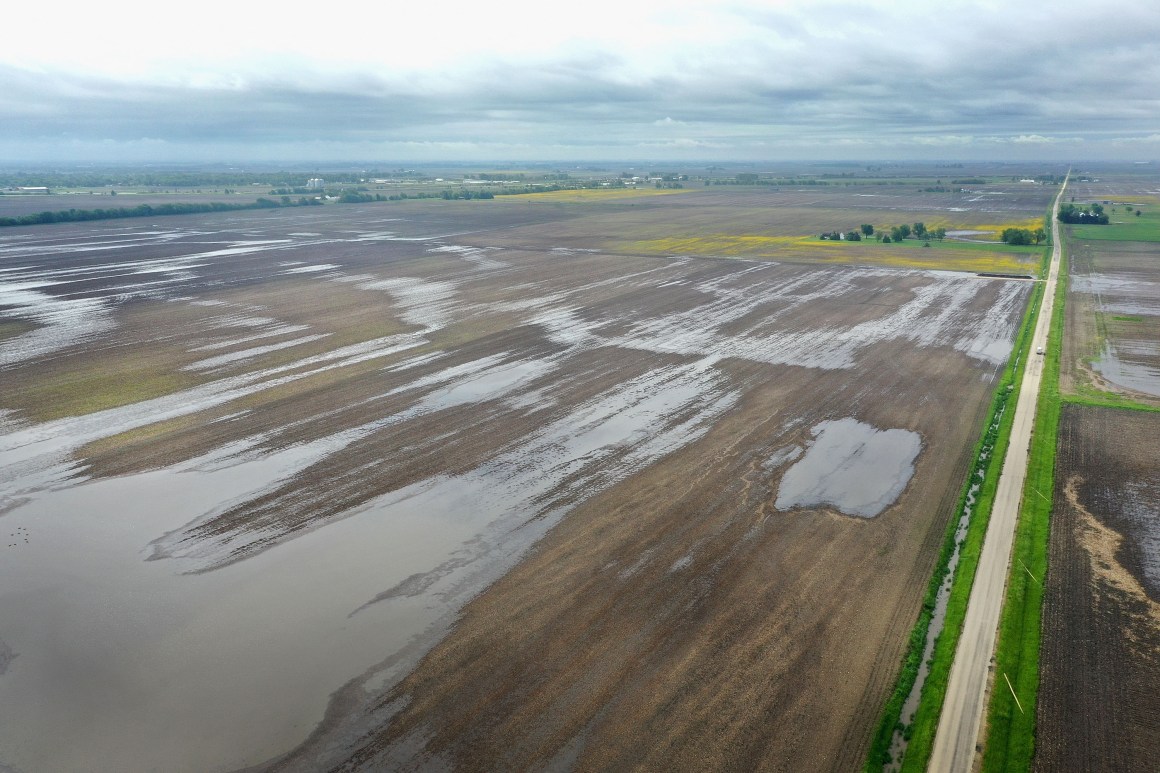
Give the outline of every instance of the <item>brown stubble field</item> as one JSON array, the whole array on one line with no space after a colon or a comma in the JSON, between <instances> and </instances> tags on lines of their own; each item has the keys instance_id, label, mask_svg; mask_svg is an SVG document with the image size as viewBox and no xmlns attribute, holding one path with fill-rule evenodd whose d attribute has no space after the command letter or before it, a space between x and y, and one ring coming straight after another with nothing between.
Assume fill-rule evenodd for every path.
<instances>
[{"instance_id":1,"label":"brown stubble field","mask_svg":"<svg viewBox=\"0 0 1160 773\"><path fill-rule=\"evenodd\" d=\"M10 548L0 645L18 654L0 680L0 703L40 697L61 666L40 635L108 654L61 693L79 707L116 699L128 673L171 694L212 694L207 703L132 700L156 731L126 735L133 722L96 723L66 706L24 713L8 730L32 742L22 763L78 771L93 754L195 768L261 763L283 769L455 762L469 770L523 766L844 769L859 766L918 609L994 380L1008 352L1030 285L915 269L614 253L606 245L687 223L700 192L598 201L420 202L19 229L4 234L3 255L32 296L11 294L13 334L4 340L4 519L32 542ZM827 501L776 506L785 474L815 446L830 438L911 438L916 455L849 481L834 473ZM840 512L850 492L886 479L899 484L882 495L875 518ZM758 223L767 202L760 192L727 193L736 216ZM91 586L111 631L74 616ZM58 572L81 584L69 606L53 607ZM179 658L153 644L161 634L184 643ZM176 610L190 611L170 628L147 628ZM249 594L266 600L260 614L237 601ZM160 484L176 504L153 505ZM149 633L123 640L117 624ZM51 742L62 731L76 738L67 748ZM927 216L909 209L898 223Z\"/></svg>"}]
</instances>

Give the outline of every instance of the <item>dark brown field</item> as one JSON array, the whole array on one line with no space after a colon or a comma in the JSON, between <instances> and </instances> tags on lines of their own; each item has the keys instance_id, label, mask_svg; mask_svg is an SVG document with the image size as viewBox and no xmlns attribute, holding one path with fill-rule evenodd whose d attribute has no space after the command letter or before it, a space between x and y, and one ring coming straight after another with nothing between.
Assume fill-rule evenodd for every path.
<instances>
[{"instance_id":1,"label":"dark brown field","mask_svg":"<svg viewBox=\"0 0 1160 773\"><path fill-rule=\"evenodd\" d=\"M1160 415L1065 404L1061 417L1056 491L1050 538L1050 562L1044 601L1041 679L1035 769L1043 771L1075 770L1138 771L1154 769L1160 739L1160 550Z\"/></svg>"}]
</instances>

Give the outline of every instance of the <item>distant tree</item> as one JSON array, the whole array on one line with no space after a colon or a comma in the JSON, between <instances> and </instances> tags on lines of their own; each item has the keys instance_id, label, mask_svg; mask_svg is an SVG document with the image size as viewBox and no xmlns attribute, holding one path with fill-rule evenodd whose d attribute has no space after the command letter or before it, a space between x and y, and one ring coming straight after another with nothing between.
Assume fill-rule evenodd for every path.
<instances>
[{"instance_id":1,"label":"distant tree","mask_svg":"<svg viewBox=\"0 0 1160 773\"><path fill-rule=\"evenodd\" d=\"M933 232L933 236L940 242L944 240L946 236L946 227L937 227Z\"/></svg>"},{"instance_id":2,"label":"distant tree","mask_svg":"<svg viewBox=\"0 0 1160 773\"><path fill-rule=\"evenodd\" d=\"M1046 239L1046 234L1044 229L1041 227L1036 229L1033 233L1034 244L1037 245L1042 241Z\"/></svg>"},{"instance_id":3,"label":"distant tree","mask_svg":"<svg viewBox=\"0 0 1160 773\"><path fill-rule=\"evenodd\" d=\"M911 228L908 224L903 224L898 227L902 235L903 239L908 238L911 234Z\"/></svg>"},{"instance_id":4,"label":"distant tree","mask_svg":"<svg viewBox=\"0 0 1160 773\"><path fill-rule=\"evenodd\" d=\"M861 241L862 237L861 233L856 230L852 230L847 233L845 237L847 241Z\"/></svg>"},{"instance_id":5,"label":"distant tree","mask_svg":"<svg viewBox=\"0 0 1160 773\"><path fill-rule=\"evenodd\" d=\"M891 243L892 240L890 235L882 235L881 240L884 243Z\"/></svg>"},{"instance_id":6,"label":"distant tree","mask_svg":"<svg viewBox=\"0 0 1160 773\"><path fill-rule=\"evenodd\" d=\"M922 239L926 236L927 230L925 224L922 222L915 222L913 225L913 232L916 238Z\"/></svg>"},{"instance_id":7,"label":"distant tree","mask_svg":"<svg viewBox=\"0 0 1160 773\"><path fill-rule=\"evenodd\" d=\"M1135 212L1135 214L1137 217L1141 216L1141 212L1138 208Z\"/></svg>"},{"instance_id":8,"label":"distant tree","mask_svg":"<svg viewBox=\"0 0 1160 773\"><path fill-rule=\"evenodd\" d=\"M874 226L871 224L861 224L860 227L861 233L866 236L870 236L874 234Z\"/></svg>"}]
</instances>

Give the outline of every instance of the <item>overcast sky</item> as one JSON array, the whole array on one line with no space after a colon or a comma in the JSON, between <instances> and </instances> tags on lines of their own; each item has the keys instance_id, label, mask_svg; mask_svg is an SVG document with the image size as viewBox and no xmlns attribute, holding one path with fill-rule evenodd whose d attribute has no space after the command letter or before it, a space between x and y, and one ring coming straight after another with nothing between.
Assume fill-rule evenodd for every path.
<instances>
[{"instance_id":1,"label":"overcast sky","mask_svg":"<svg viewBox=\"0 0 1160 773\"><path fill-rule=\"evenodd\" d=\"M150 0L62 0L43 7L26 1L4 9L6 36L0 48L0 161L324 161L736 159L970 159L1135 160L1160 158L1160 11L1152 0L1110 4L1067 0L984 2L879 2L586 0L574 3L473 0L282 3L206 0L176 5Z\"/></svg>"}]
</instances>

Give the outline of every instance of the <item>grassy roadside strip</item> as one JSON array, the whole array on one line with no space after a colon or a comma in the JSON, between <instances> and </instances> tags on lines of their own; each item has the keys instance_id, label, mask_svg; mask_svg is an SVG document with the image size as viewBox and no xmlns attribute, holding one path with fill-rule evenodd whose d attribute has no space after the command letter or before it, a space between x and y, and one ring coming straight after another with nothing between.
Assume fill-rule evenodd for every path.
<instances>
[{"instance_id":1,"label":"grassy roadside strip","mask_svg":"<svg viewBox=\"0 0 1160 773\"><path fill-rule=\"evenodd\" d=\"M1060 409L1059 370L1063 339L1064 309L1068 283L1068 258L1065 243L1046 353L1045 369L1036 414L1027 472L1012 552L1010 568L995 657L995 672L988 711L983 771L1029 770L1034 752L1043 588L1047 568L1049 527L1054 487L1054 470Z\"/></svg>"},{"instance_id":2,"label":"grassy roadside strip","mask_svg":"<svg viewBox=\"0 0 1160 773\"><path fill-rule=\"evenodd\" d=\"M916 623L911 633L896 686L885 706L864 766L865 771L879 773L888 762L893 735L901 720L902 707L916 680L939 588L945 579L955 544L955 533L972 485L980 480L978 473L983 475L952 587L943 632L936 643L931 670L923 687L919 704L909 735L903 770L924 770L930 753L946 686L986 528L1014 417L1014 409L1005 410L1010 395L1018 394L1024 368L1015 366L1028 358L1034 325L1034 312L1039 306L1043 285L1036 283L1021 325L1013 352L992 396L992 400L971 458L974 460L947 525L942 548Z\"/></svg>"}]
</instances>

